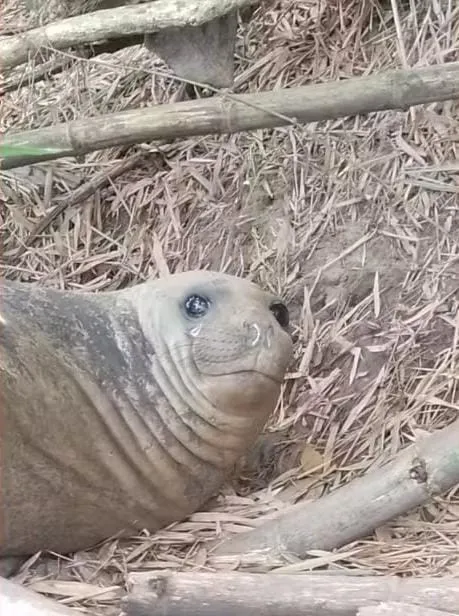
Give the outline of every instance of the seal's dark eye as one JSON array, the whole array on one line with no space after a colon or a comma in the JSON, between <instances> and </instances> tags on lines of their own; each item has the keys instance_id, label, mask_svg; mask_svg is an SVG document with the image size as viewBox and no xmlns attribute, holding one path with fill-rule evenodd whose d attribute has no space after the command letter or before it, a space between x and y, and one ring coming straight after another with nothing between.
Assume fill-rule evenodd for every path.
<instances>
[{"instance_id":1,"label":"seal's dark eye","mask_svg":"<svg viewBox=\"0 0 459 616\"><path fill-rule=\"evenodd\" d=\"M184 304L187 315L193 318L200 318L205 316L209 309L210 304L209 300L200 295L194 294L187 297Z\"/></svg>"},{"instance_id":2,"label":"seal's dark eye","mask_svg":"<svg viewBox=\"0 0 459 616\"><path fill-rule=\"evenodd\" d=\"M289 312L286 306L282 302L278 301L274 302L270 305L270 309L276 319L282 328L287 328L289 324Z\"/></svg>"}]
</instances>

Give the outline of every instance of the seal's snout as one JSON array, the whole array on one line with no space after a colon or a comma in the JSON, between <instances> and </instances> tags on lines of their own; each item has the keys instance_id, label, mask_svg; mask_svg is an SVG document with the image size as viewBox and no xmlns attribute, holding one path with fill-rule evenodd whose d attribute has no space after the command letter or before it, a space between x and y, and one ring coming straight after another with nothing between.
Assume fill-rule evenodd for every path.
<instances>
[{"instance_id":1,"label":"seal's snout","mask_svg":"<svg viewBox=\"0 0 459 616\"><path fill-rule=\"evenodd\" d=\"M251 322L245 325L247 333L246 340L248 350L260 347L269 351L276 343L278 327L271 323L265 324L261 324L258 322ZM285 330L285 327L281 328Z\"/></svg>"},{"instance_id":2,"label":"seal's snout","mask_svg":"<svg viewBox=\"0 0 459 616\"><path fill-rule=\"evenodd\" d=\"M262 338L261 327L256 323L251 323L246 326L248 331L247 341L249 347L256 347L260 342Z\"/></svg>"}]
</instances>

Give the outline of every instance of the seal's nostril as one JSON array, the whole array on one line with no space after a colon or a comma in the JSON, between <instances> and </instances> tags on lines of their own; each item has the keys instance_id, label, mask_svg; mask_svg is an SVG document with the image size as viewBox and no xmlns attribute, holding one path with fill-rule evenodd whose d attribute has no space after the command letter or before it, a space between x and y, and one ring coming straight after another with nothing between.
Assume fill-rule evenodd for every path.
<instances>
[{"instance_id":1,"label":"seal's nostril","mask_svg":"<svg viewBox=\"0 0 459 616\"><path fill-rule=\"evenodd\" d=\"M259 326L254 323L249 326L249 330L251 335L249 344L253 347L257 345L261 337L261 332Z\"/></svg>"},{"instance_id":2,"label":"seal's nostril","mask_svg":"<svg viewBox=\"0 0 459 616\"><path fill-rule=\"evenodd\" d=\"M275 301L270 305L270 309L276 319L282 328L287 328L289 324L289 312L285 304L279 301Z\"/></svg>"},{"instance_id":3,"label":"seal's nostril","mask_svg":"<svg viewBox=\"0 0 459 616\"><path fill-rule=\"evenodd\" d=\"M274 329L272 325L271 325L267 328L265 338L265 346L269 349L271 348L273 340L274 334Z\"/></svg>"}]
</instances>

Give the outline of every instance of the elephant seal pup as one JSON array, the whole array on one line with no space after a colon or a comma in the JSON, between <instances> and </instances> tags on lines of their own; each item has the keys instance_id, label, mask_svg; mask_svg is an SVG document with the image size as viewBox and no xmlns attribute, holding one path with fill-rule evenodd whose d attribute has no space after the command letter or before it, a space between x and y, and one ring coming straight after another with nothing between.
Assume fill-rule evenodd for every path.
<instances>
[{"instance_id":1,"label":"elephant seal pup","mask_svg":"<svg viewBox=\"0 0 459 616\"><path fill-rule=\"evenodd\" d=\"M292 349L292 341L286 330L289 312L282 302L249 281L213 272L194 271L173 275L116 292L86 293L51 290L32 284L3 281L0 297L0 401L2 413L1 448L2 480L0 556L26 556L45 549L64 554L86 548L114 535L124 536L145 529L153 532L194 512L218 491L233 466L255 441L276 404Z\"/></svg>"}]
</instances>

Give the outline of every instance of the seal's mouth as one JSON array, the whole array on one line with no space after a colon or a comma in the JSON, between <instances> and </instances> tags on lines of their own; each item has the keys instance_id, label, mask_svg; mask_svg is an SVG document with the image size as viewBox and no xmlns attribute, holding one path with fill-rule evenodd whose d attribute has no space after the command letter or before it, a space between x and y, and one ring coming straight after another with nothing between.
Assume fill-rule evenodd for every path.
<instances>
[{"instance_id":1,"label":"seal's mouth","mask_svg":"<svg viewBox=\"0 0 459 616\"><path fill-rule=\"evenodd\" d=\"M208 372L202 369L198 369L201 376L207 378L213 378L217 379L219 378L242 377L242 378L259 377L264 380L266 380L277 385L282 385L284 382L284 377L279 376L256 369L251 369L231 370L219 372Z\"/></svg>"},{"instance_id":2,"label":"seal's mouth","mask_svg":"<svg viewBox=\"0 0 459 616\"><path fill-rule=\"evenodd\" d=\"M255 375L263 378L277 385L282 385L284 382L284 378L280 377L257 370L243 370L239 371L236 371L228 373L230 375L249 375L247 376Z\"/></svg>"},{"instance_id":3,"label":"seal's mouth","mask_svg":"<svg viewBox=\"0 0 459 616\"><path fill-rule=\"evenodd\" d=\"M271 412L275 407L281 390L282 380L277 375L250 368L226 372L219 375L203 375L201 382L201 391L215 407L229 411L233 414L249 417L259 417Z\"/></svg>"}]
</instances>

